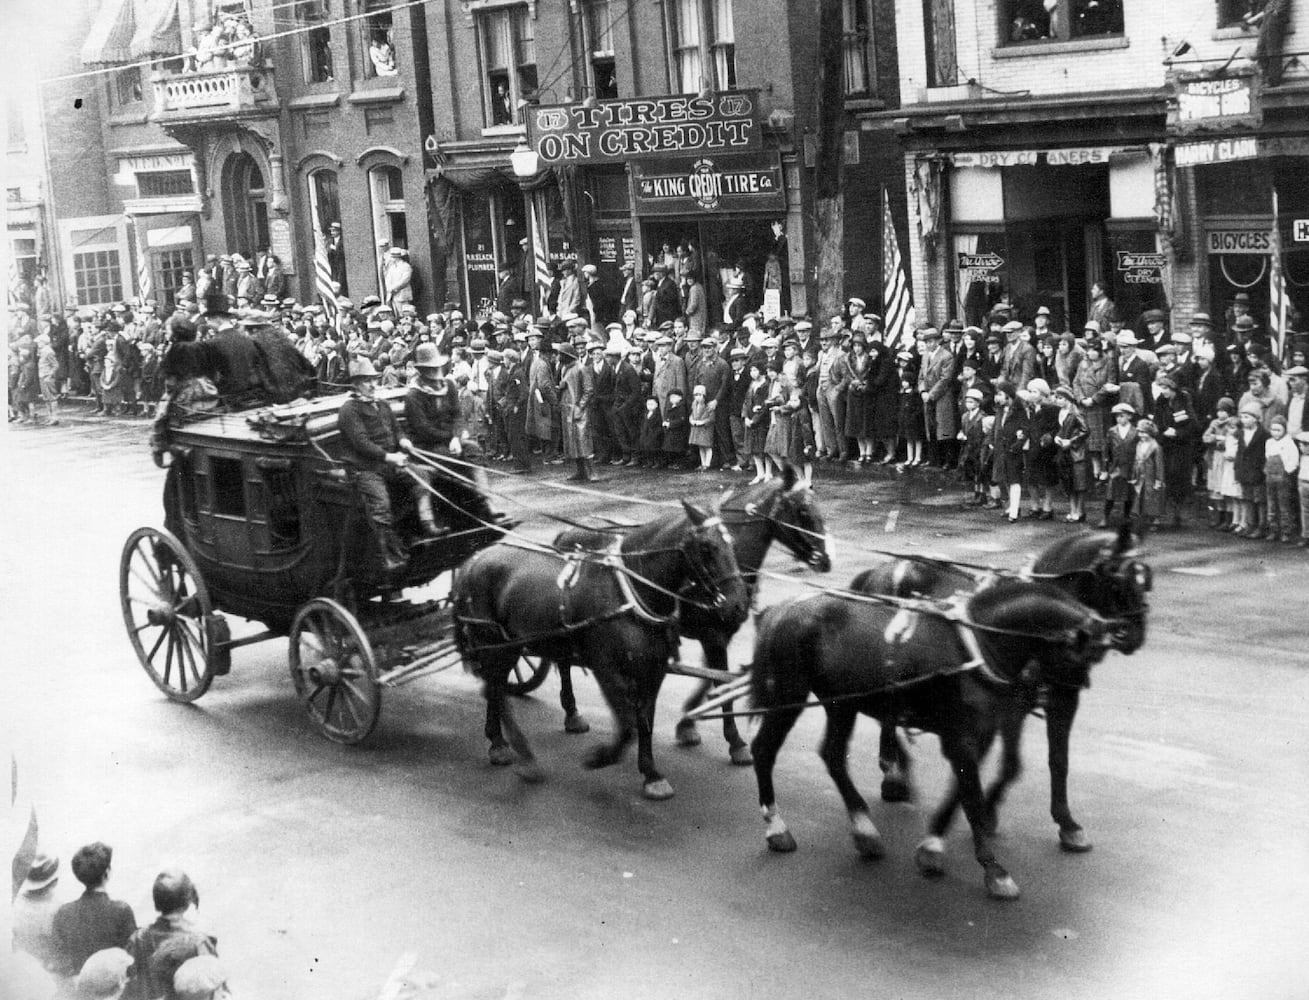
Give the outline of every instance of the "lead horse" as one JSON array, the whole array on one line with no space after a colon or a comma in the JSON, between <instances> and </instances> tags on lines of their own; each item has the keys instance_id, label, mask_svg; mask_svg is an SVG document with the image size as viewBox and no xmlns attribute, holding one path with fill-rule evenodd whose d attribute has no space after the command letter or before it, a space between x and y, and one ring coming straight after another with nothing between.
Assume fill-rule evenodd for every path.
<instances>
[{"instance_id":1,"label":"lead horse","mask_svg":"<svg viewBox=\"0 0 1309 1000\"><path fill-rule=\"evenodd\" d=\"M1131 530L1126 526L1117 532L1088 532L1062 537L1040 553L1024 572L1030 578L1049 581L1111 621L1111 647L1129 656L1145 643L1151 574L1148 567L1135 558ZM1091 842L1070 811L1067 794L1070 737L1082 690L1090 685L1089 669L1070 675L1043 677L1029 699L1015 703L1000 727L1001 769L985 796L987 823L994 831L999 807L1010 784L1021 775L1021 730L1027 715L1039 705L1045 711L1050 785L1050 813L1058 828L1059 843L1066 852L1090 851ZM850 590L903 597L941 598L988 585L992 581L940 562L908 558L894 560L857 575ZM911 797L908 752L893 727L883 727L878 755L883 772L882 797L888 801L904 801ZM935 823L945 830L959 801L956 793L941 807L947 812Z\"/></svg>"},{"instance_id":2,"label":"lead horse","mask_svg":"<svg viewBox=\"0 0 1309 1000\"><path fill-rule=\"evenodd\" d=\"M585 761L593 769L618 762L635 736L645 797L662 800L673 795L673 788L653 764L652 727L657 694L677 645L678 614L694 607L725 628L738 628L748 614L749 596L721 517L683 500L683 510L657 519L612 540L606 549L563 552L558 549L505 541L474 555L456 570L451 588L456 640L466 663L483 681L487 710L485 730L493 763L511 763L516 752L523 777L540 777L535 755L513 716L506 688L509 674L521 654L532 653L565 666L575 662L591 667L617 723L613 741L594 748Z\"/></svg>"},{"instance_id":3,"label":"lead horse","mask_svg":"<svg viewBox=\"0 0 1309 1000\"><path fill-rule=\"evenodd\" d=\"M936 733L958 781L958 794L971 827L976 857L982 867L987 891L995 899L1017 898L1018 886L994 855L978 767L1012 705L1036 685L1039 674L1077 673L1106 654L1110 625L1082 603L1048 582L1003 579L967 598L964 604L951 608L831 591L784 602L765 611L757 622L752 674L753 703L766 714L752 746L767 843L774 851L793 851L796 845L777 808L772 773L779 750L805 706L821 703L828 720L820 754L847 808L856 846L862 855L878 858L883 852L881 837L847 770L848 745L859 713L873 717L885 728L906 724ZM935 829L915 853L919 866L928 874L943 871L943 846Z\"/></svg>"},{"instance_id":4,"label":"lead horse","mask_svg":"<svg viewBox=\"0 0 1309 1000\"><path fill-rule=\"evenodd\" d=\"M759 572L774 540L784 547L799 561L821 573L830 571L831 561L826 549L826 530L809 481L798 475L790 464L784 462L781 475L744 489L727 491L719 500L719 511L731 536L734 553L747 587L751 605L758 588ZM725 673L729 671L728 646L741 625L722 622L721 617L694 604L685 608L677 623L681 637L700 642L706 667ZM748 746L740 734L730 701L724 704L723 733L732 763L744 766L753 763ZM565 729L570 732L586 732L586 724L577 711L570 670L566 666L560 668L560 700L565 713ZM556 548L600 548L609 537L603 532L568 530L555 537ZM697 746L701 741L694 720L684 718L676 725L675 736L681 746ZM715 682L705 679L683 705L683 715L701 704Z\"/></svg>"}]
</instances>

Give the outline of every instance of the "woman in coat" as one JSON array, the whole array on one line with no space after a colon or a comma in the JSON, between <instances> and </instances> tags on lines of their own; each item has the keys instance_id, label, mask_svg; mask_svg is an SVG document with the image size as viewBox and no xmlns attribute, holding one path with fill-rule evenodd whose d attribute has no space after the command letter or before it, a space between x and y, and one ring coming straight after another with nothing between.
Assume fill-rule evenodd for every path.
<instances>
[{"instance_id":1,"label":"woman in coat","mask_svg":"<svg viewBox=\"0 0 1309 1000\"><path fill-rule=\"evenodd\" d=\"M869 400L870 420L869 435L874 441L882 443L885 453L879 464L887 465L895 461L896 454L896 440L898 433L898 400L899 378L891 351L876 337L869 342L869 368L865 379Z\"/></svg>"},{"instance_id":2,"label":"woman in coat","mask_svg":"<svg viewBox=\"0 0 1309 1000\"><path fill-rule=\"evenodd\" d=\"M1192 472L1200 446L1201 426L1188 394L1179 388L1175 380L1169 375L1159 375L1156 380L1152 419L1157 430L1156 439L1162 453L1164 490L1164 499L1173 527L1181 527L1181 509L1190 497Z\"/></svg>"},{"instance_id":3,"label":"woman in coat","mask_svg":"<svg viewBox=\"0 0 1309 1000\"><path fill-rule=\"evenodd\" d=\"M1116 423L1106 432L1105 460L1109 486L1106 496L1103 515L1096 528L1108 528L1115 504L1122 504L1124 520L1129 519L1134 506L1135 494L1133 483L1136 454L1137 436L1133 422L1136 415L1135 408L1129 403L1118 403L1111 409Z\"/></svg>"},{"instance_id":4,"label":"woman in coat","mask_svg":"<svg viewBox=\"0 0 1309 1000\"><path fill-rule=\"evenodd\" d=\"M1025 453L1026 470L1033 506L1029 516L1044 520L1053 519L1053 488L1059 485L1060 480L1058 464L1059 449L1054 439L1059 435L1061 416L1058 406L1051 399L1049 384L1044 379L1034 378L1028 384L1025 401L1028 406L1030 440ZM1019 390L1020 398L1024 397L1024 390Z\"/></svg>"},{"instance_id":5,"label":"woman in coat","mask_svg":"<svg viewBox=\"0 0 1309 1000\"><path fill-rule=\"evenodd\" d=\"M867 338L862 332L854 334L851 343L851 354L848 360L851 376L846 396L844 437L856 439L859 450L859 465L871 465L874 439L872 435L872 403L869 392L868 377L871 367Z\"/></svg>"},{"instance_id":6,"label":"woman in coat","mask_svg":"<svg viewBox=\"0 0 1309 1000\"><path fill-rule=\"evenodd\" d=\"M1073 375L1072 388L1087 426L1087 448L1090 454L1092 475L1097 479L1102 479L1103 458L1106 444L1105 434L1108 423L1109 409L1115 397L1105 386L1114 382L1116 372L1113 358L1105 352L1099 338L1091 338L1086 342L1084 357Z\"/></svg>"},{"instance_id":7,"label":"woman in coat","mask_svg":"<svg viewBox=\"0 0 1309 1000\"><path fill-rule=\"evenodd\" d=\"M1003 494L1007 493L1007 508L1004 516L1010 524L1018 522L1023 478L1023 454L1028 441L1028 418L1026 409L1016 397L1017 390L1014 384L1001 379L995 386L996 417L992 430L992 482Z\"/></svg>"}]
</instances>

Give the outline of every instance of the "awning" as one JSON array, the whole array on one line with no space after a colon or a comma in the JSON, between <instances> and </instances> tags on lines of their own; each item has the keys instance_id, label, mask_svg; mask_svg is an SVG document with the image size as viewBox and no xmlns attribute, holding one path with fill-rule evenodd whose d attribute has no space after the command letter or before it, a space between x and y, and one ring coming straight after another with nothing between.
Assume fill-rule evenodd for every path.
<instances>
[{"instance_id":1,"label":"awning","mask_svg":"<svg viewBox=\"0 0 1309 1000\"><path fill-rule=\"evenodd\" d=\"M136 11L136 30L131 40L130 47L131 56L135 59L158 57L170 57L180 55L182 51L180 28L178 16L178 0L137 0Z\"/></svg>"},{"instance_id":2,"label":"awning","mask_svg":"<svg viewBox=\"0 0 1309 1000\"><path fill-rule=\"evenodd\" d=\"M130 45L134 31L133 0L102 0L93 22L91 30L81 50L81 60L84 65L113 64L131 62Z\"/></svg>"}]
</instances>

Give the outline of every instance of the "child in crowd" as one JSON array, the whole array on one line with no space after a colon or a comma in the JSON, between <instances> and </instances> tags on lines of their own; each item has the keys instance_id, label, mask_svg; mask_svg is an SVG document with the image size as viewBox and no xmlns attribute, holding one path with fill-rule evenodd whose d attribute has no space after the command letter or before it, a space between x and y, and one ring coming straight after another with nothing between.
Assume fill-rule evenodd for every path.
<instances>
[{"instance_id":1,"label":"child in crowd","mask_svg":"<svg viewBox=\"0 0 1309 1000\"><path fill-rule=\"evenodd\" d=\"M153 415L156 407L162 396L163 388L163 380L161 370L161 353L151 343L143 342L137 345L142 357L140 384L140 399L142 411L145 415Z\"/></svg>"},{"instance_id":2,"label":"child in crowd","mask_svg":"<svg viewBox=\"0 0 1309 1000\"><path fill-rule=\"evenodd\" d=\"M1309 431L1302 431L1295 434L1293 439L1299 451L1299 460L1296 484L1298 491L1300 512L1301 536L1296 545L1301 548L1309 547Z\"/></svg>"},{"instance_id":3,"label":"child in crowd","mask_svg":"<svg viewBox=\"0 0 1309 1000\"><path fill-rule=\"evenodd\" d=\"M1137 443L1132 468L1132 484L1137 493L1138 531L1144 537L1147 529L1157 529L1164 505L1164 469L1162 452L1156 440L1158 429L1151 419L1142 419L1136 426Z\"/></svg>"},{"instance_id":4,"label":"child in crowd","mask_svg":"<svg viewBox=\"0 0 1309 1000\"><path fill-rule=\"evenodd\" d=\"M986 446L983 412L981 408L983 393L980 388L969 388L964 392L960 428L956 436L961 443L960 463L961 477L971 491L971 498L963 503L965 507L983 506L986 502L989 477L989 467L984 467L983 452Z\"/></svg>"},{"instance_id":5,"label":"child in crowd","mask_svg":"<svg viewBox=\"0 0 1309 1000\"><path fill-rule=\"evenodd\" d=\"M657 398L651 396L646 399L645 404L646 411L639 439L640 450L639 467L648 468L662 467L663 420Z\"/></svg>"},{"instance_id":6,"label":"child in crowd","mask_svg":"<svg viewBox=\"0 0 1309 1000\"><path fill-rule=\"evenodd\" d=\"M470 375L466 370L462 370L455 376L461 417L461 430L460 434L467 458L476 458L484 455L488 425L485 404L483 398L472 391Z\"/></svg>"},{"instance_id":7,"label":"child in crowd","mask_svg":"<svg viewBox=\"0 0 1309 1000\"><path fill-rule=\"evenodd\" d=\"M714 431L714 415L709 409L704 385L698 384L693 387L691 408L689 418L689 445L698 450L699 464L697 472L710 472Z\"/></svg>"},{"instance_id":8,"label":"child in crowd","mask_svg":"<svg viewBox=\"0 0 1309 1000\"><path fill-rule=\"evenodd\" d=\"M1136 498L1132 482L1137 443L1137 437L1133 422L1137 410L1129 403L1120 403L1111 408L1115 424L1106 432L1105 467L1109 478L1103 516L1097 528L1109 528L1115 505L1121 504L1125 521L1130 519Z\"/></svg>"},{"instance_id":9,"label":"child in crowd","mask_svg":"<svg viewBox=\"0 0 1309 1000\"><path fill-rule=\"evenodd\" d=\"M767 404L770 386L766 373L766 365L761 361L749 365L749 384L742 415L746 425L746 450L753 460L756 475L750 485L761 482L769 477L765 450L770 420L770 411Z\"/></svg>"},{"instance_id":10,"label":"child in crowd","mask_svg":"<svg viewBox=\"0 0 1309 1000\"><path fill-rule=\"evenodd\" d=\"M1241 406L1238 416L1241 425L1236 429L1233 457L1235 479L1241 490L1236 526L1232 530L1233 534L1252 537L1258 529L1259 509L1266 502L1264 472L1266 432L1261 425L1262 408L1257 405Z\"/></svg>"},{"instance_id":11,"label":"child in crowd","mask_svg":"<svg viewBox=\"0 0 1309 1000\"><path fill-rule=\"evenodd\" d=\"M1283 415L1275 415L1270 419L1268 431L1269 437L1265 445L1265 489L1266 495L1264 521L1266 529L1262 537L1270 541L1290 542L1294 524L1291 506L1295 479L1299 464L1299 453L1294 441L1287 434L1287 422Z\"/></svg>"},{"instance_id":12,"label":"child in crowd","mask_svg":"<svg viewBox=\"0 0 1309 1000\"><path fill-rule=\"evenodd\" d=\"M667 395L667 406L664 412L663 426L662 465L677 467L685 460L689 445L689 422L686 404L682 392L673 389Z\"/></svg>"},{"instance_id":13,"label":"child in crowd","mask_svg":"<svg viewBox=\"0 0 1309 1000\"><path fill-rule=\"evenodd\" d=\"M924 433L924 417L921 397L917 389L915 372L913 368L914 354L903 350L897 356L899 380L898 408L901 437L905 445L905 460L898 468L915 467L923 464L922 454Z\"/></svg>"},{"instance_id":14,"label":"child in crowd","mask_svg":"<svg viewBox=\"0 0 1309 1000\"><path fill-rule=\"evenodd\" d=\"M1207 449L1206 472L1206 482L1211 512L1210 527L1219 530L1224 530L1230 525L1232 512L1223 491L1224 475L1232 469L1226 454L1225 446L1235 421L1235 402L1229 397L1221 397L1216 406L1216 415L1201 437Z\"/></svg>"},{"instance_id":15,"label":"child in crowd","mask_svg":"<svg viewBox=\"0 0 1309 1000\"><path fill-rule=\"evenodd\" d=\"M1071 524L1085 521L1084 496L1090 485L1090 471L1087 445L1088 429L1074 391L1069 386L1061 385L1054 392L1054 399L1060 410L1061 418L1058 433L1053 441L1060 451L1057 462L1062 485L1070 497L1070 510L1065 520Z\"/></svg>"}]
</instances>

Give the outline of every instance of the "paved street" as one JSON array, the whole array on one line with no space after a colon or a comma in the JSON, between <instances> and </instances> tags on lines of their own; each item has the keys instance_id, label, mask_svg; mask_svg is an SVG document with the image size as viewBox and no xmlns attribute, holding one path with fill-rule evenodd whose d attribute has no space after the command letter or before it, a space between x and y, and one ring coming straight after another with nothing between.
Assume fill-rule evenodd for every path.
<instances>
[{"instance_id":1,"label":"paved street","mask_svg":"<svg viewBox=\"0 0 1309 1000\"><path fill-rule=\"evenodd\" d=\"M733 768L708 726L700 749L678 749L670 737L689 679L670 679L661 703L656 754L678 794L662 804L642 799L634 757L607 771L585 772L578 763L590 738L563 734L554 678L519 710L550 773L538 786L487 764L480 693L471 678L454 671L387 694L380 727L364 747L342 748L320 739L297 708L281 641L236 651L233 672L193 708L166 702L137 665L118 614L117 563L124 537L139 524L160 524L160 474L149 462L143 422L12 431L3 438L9 571L1 581L7 717L38 783L44 845L67 860L79 843L102 838L116 848L111 890L149 920L151 878L168 862L192 873L239 998L357 1000L377 996L393 973L421 998L661 998L828 997L1292 1000L1309 984L1303 937L1309 910L1309 661L1301 612L1309 584L1304 551L1194 532L1151 538L1146 558L1156 570L1150 640L1135 657L1112 656L1096 670L1073 736L1071 791L1074 810L1096 845L1088 855L1062 855L1047 814L1042 725L1027 727L1027 776L1010 795L998 848L1024 893L1014 905L988 901L962 825L950 843L948 877L928 883L911 860L924 823L918 807L874 805L889 855L863 863L852 850L839 800L816 754L823 719L809 712L787 744L778 768L779 802L801 846L789 857L766 851L751 771ZM843 584L882 547L1014 567L1067 527L1056 523L1007 527L988 514L958 511L956 489L942 477L820 473L819 496L834 539L832 583ZM620 495L711 499L729 478L623 472L599 486ZM576 515L592 501L539 488L544 475L506 485L514 499ZM876 727L864 722L852 746L855 778L872 797L877 793ZM948 777L931 737L916 746L923 802L935 801ZM766 581L761 604L800 590L808 575L779 551L768 562L795 582ZM610 723L593 681L579 676L579 699L597 732ZM637 520L646 509L617 501L596 506ZM734 663L749 658L748 628L732 648ZM531 517L528 530L546 538L549 524Z\"/></svg>"}]
</instances>

